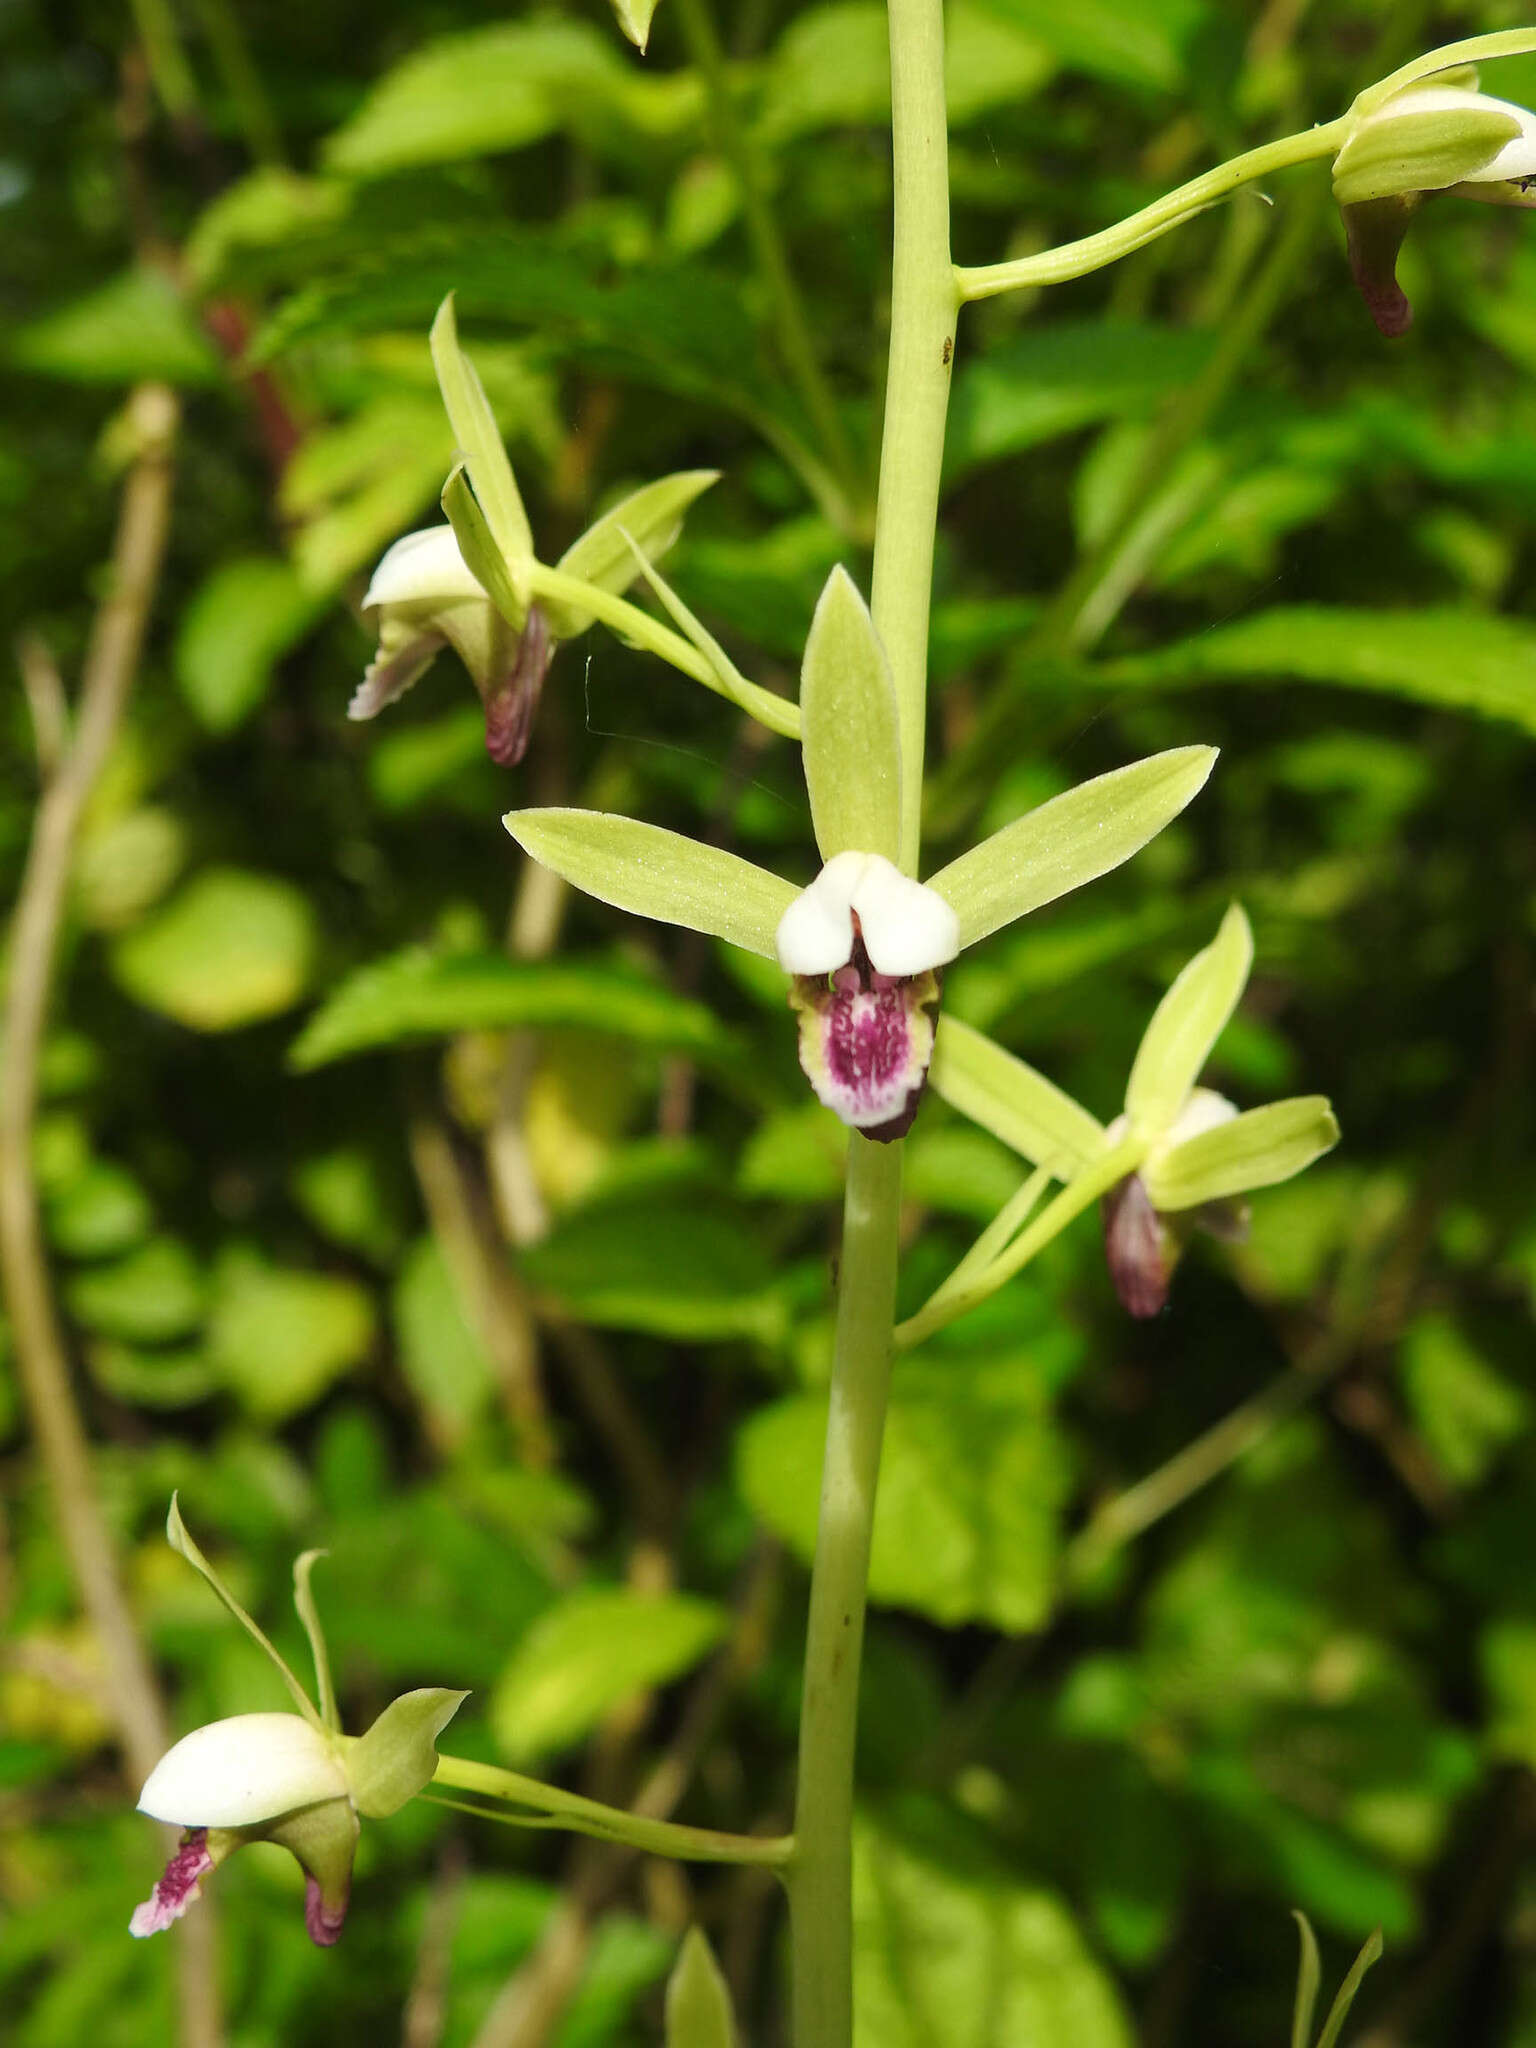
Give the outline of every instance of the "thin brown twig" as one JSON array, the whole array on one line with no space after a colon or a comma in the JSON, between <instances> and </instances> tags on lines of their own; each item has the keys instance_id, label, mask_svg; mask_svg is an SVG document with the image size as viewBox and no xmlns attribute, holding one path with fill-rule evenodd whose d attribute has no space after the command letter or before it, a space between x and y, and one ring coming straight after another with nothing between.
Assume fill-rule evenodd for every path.
<instances>
[{"instance_id":1,"label":"thin brown twig","mask_svg":"<svg viewBox=\"0 0 1536 2048\"><path fill-rule=\"evenodd\" d=\"M50 647L39 632L25 631L16 640L16 656L31 719L35 753L41 782L45 787L56 774L66 754L70 741L68 704L62 677Z\"/></svg>"}]
</instances>

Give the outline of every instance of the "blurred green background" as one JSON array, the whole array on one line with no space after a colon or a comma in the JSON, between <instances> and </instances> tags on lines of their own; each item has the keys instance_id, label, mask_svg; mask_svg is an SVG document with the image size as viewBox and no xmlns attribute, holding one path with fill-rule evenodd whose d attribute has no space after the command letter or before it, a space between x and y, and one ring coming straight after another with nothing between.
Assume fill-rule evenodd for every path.
<instances>
[{"instance_id":1,"label":"blurred green background","mask_svg":"<svg viewBox=\"0 0 1536 2048\"><path fill-rule=\"evenodd\" d=\"M135 380L164 377L184 396L170 551L127 727L88 813L47 1055L35 1165L104 1501L178 1727L283 1701L270 1672L160 1537L167 1495L291 1655L288 1563L313 1543L349 1727L410 1684L473 1686L451 1743L625 1801L660 1784L682 1818L731 1828L785 1825L827 1362L840 1132L802 1085L778 973L685 934L624 920L524 873L497 817L525 801L613 804L803 875L808 838L794 751L600 633L559 652L528 760L493 769L469 685L447 656L376 726L344 719L371 642L356 613L369 566L400 531L430 522L451 453L425 337L446 288L506 431L546 561L618 493L670 468L719 466L667 573L752 676L785 689L829 565L865 580L887 280L890 171L881 7L746 0L720 8L727 105L705 87L695 9L663 0L644 62L598 3L6 0L0 7L0 621L0 866L13 893L31 830L38 770L12 639L76 677L116 513L115 422ZM1355 297L1321 166L1279 179L1094 279L968 313L959 336L934 616L932 855L1081 778L1162 746L1213 740L1224 756L1202 801L1129 867L968 956L945 999L1109 1117L1150 1005L1235 894L1254 917L1257 973L1208 1078L1242 1104L1303 1088L1332 1094L1345 1144L1300 1182L1257 1197L1247 1245L1192 1251L1156 1324L1117 1311L1091 1219L978 1315L898 1367L877 1541L862 1734L861 2048L1227 2048L1288 2040L1296 1905L1318 1925L1331 1981L1374 1925L1389 1944L1351 2029L1359 2048L1532 2048L1536 2041L1536 1429L1532 994L1536 222L1447 198L1425 207L1401 263L1418 325L1389 346ZM690 1916L710 1929L754 2048L784 2042L782 1920L768 1879L664 1870L418 1805L365 1833L347 1938L333 1954L305 1942L293 1864L253 1850L215 1880L229 2041L594 2048L658 2041L661 1981ZM1513 3L1434 9L1410 0L953 0L950 17L956 256L981 263L1093 230L1236 149L1322 118L1421 47L1520 21ZM158 1855L128 1786L0 1324L0 2032L18 2048L135 2048L174 2037L171 1943L127 1940ZM1019 1179L1004 1150L930 1100L909 1145L908 1310L937 1282ZM742 216L743 175L779 224L848 446L813 423ZM1191 1488L1165 1462L1249 1400L1248 1447ZM1536 98L1536 64L1490 67L1488 90Z\"/></svg>"}]
</instances>

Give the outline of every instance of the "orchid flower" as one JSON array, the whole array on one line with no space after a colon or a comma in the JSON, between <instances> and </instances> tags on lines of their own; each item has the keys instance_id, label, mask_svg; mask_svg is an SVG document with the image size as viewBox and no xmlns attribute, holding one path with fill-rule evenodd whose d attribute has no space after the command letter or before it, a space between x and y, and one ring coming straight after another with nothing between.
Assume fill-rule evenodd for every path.
<instances>
[{"instance_id":1,"label":"orchid flower","mask_svg":"<svg viewBox=\"0 0 1536 2048\"><path fill-rule=\"evenodd\" d=\"M894 686L868 609L845 571L834 569L817 605L804 653L800 707L802 757L821 871L805 890L734 855L646 823L602 812L539 808L508 813L506 828L527 852L584 891L627 911L713 935L777 961L792 978L789 1000L799 1015L800 1062L820 1099L865 1137L883 1141L904 1135L919 1104L933 1047L940 971L963 947L1124 862L1185 807L1206 781L1216 753L1203 745L1169 750L1080 785L1017 820L921 884L897 868L904 773ZM648 578L699 645L714 645L647 565Z\"/></svg>"},{"instance_id":2,"label":"orchid flower","mask_svg":"<svg viewBox=\"0 0 1536 2048\"><path fill-rule=\"evenodd\" d=\"M969 1026L947 1018L940 1027L932 1078L938 1094L1039 1166L1006 1230L991 1232L909 1326L908 1342L992 1293L1084 1207L1103 1197L1106 1252L1112 1280L1124 1308L1137 1317L1157 1315L1166 1301L1174 1267L1196 1225L1227 1235L1239 1233L1247 1220L1237 1198L1294 1176L1337 1143L1340 1130L1323 1096L1295 1097L1243 1112L1224 1097L1198 1085L1198 1076L1243 993L1251 967L1254 945L1245 912L1233 904L1212 943L1187 962L1154 1011L1133 1063L1122 1112L1106 1127L1027 1064ZM1052 1177L1067 1184L1034 1222L1020 1228Z\"/></svg>"},{"instance_id":3,"label":"orchid flower","mask_svg":"<svg viewBox=\"0 0 1536 2048\"><path fill-rule=\"evenodd\" d=\"M152 1894L131 1916L130 1933L141 1937L167 1929L198 1897L202 1880L235 1850L253 1841L272 1841L291 1851L305 1872L305 1926L316 1945L331 1946L340 1938L347 1911L360 1817L386 1817L428 1785L436 1767L436 1739L468 1694L435 1687L409 1692L389 1704L360 1739L342 1735L324 1639L309 1584L320 1551L305 1552L294 1564L295 1604L311 1644L316 1669L318 1706L250 1614L235 1599L186 1530L174 1496L167 1521L167 1540L204 1578L224 1605L268 1655L293 1698L297 1711L242 1714L199 1727L176 1743L152 1771L141 1792L139 1810L185 1830Z\"/></svg>"},{"instance_id":4,"label":"orchid flower","mask_svg":"<svg viewBox=\"0 0 1536 2048\"><path fill-rule=\"evenodd\" d=\"M673 545L692 502L718 478L715 470L682 471L642 487L609 510L568 549L552 572L536 561L532 533L513 472L480 379L458 344L452 295L434 320L430 344L445 404L497 555L490 589L466 559L452 523L410 533L392 545L377 566L362 605L377 615L378 649L347 709L350 719L371 719L413 685L440 650L451 646L471 676L484 704L487 751L500 766L516 765L526 749L547 671L558 643L584 633L596 617L592 604L622 591L639 574L628 536L653 557Z\"/></svg>"},{"instance_id":5,"label":"orchid flower","mask_svg":"<svg viewBox=\"0 0 1536 2048\"><path fill-rule=\"evenodd\" d=\"M1536 115L1517 105L1478 92L1476 67L1464 65L1419 76L1398 89L1373 88L1356 100L1353 124L1333 166L1333 189L1344 218L1352 273L1381 332L1391 338L1404 334L1412 322L1412 310L1396 279L1396 259L1412 218L1426 198L1445 192L1488 203L1536 207Z\"/></svg>"}]
</instances>

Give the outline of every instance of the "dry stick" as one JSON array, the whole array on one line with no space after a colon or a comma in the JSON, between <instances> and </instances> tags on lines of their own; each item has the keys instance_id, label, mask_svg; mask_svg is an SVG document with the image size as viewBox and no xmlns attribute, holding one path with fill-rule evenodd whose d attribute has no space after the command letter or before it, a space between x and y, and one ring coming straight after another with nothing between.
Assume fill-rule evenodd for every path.
<instances>
[{"instance_id":1,"label":"dry stick","mask_svg":"<svg viewBox=\"0 0 1536 2048\"><path fill-rule=\"evenodd\" d=\"M107 593L96 613L82 676L74 738L41 795L14 917L3 1032L5 1055L0 1081L0 1266L20 1382L83 1609L102 1651L112 1712L129 1772L145 1778L168 1746L168 1719L126 1596L114 1547L100 1507L44 1250L32 1158L40 1058L80 820L117 735L140 656L148 615L162 565L172 488L172 456L179 409L174 393L160 384L137 387L127 409L140 446L123 491ZM210 2048L221 2039L209 1920L195 1916L182 1927L179 1949L181 2030L188 2048Z\"/></svg>"}]
</instances>

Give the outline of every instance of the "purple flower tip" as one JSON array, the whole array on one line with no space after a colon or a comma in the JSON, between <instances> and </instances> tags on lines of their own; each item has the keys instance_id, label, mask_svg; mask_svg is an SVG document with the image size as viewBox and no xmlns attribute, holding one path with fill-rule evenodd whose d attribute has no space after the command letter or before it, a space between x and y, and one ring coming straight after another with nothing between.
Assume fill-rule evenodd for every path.
<instances>
[{"instance_id":1,"label":"purple flower tip","mask_svg":"<svg viewBox=\"0 0 1536 2048\"><path fill-rule=\"evenodd\" d=\"M1109 1271L1118 1298L1128 1313L1140 1320L1155 1317L1163 1310L1168 1298L1171 1268L1164 1228L1139 1174L1131 1174L1110 1190L1103 1203L1104 1240Z\"/></svg>"},{"instance_id":2,"label":"purple flower tip","mask_svg":"<svg viewBox=\"0 0 1536 2048\"><path fill-rule=\"evenodd\" d=\"M308 1875L306 1881L304 1914L306 1927L312 1941L318 1946L327 1947L335 1945L340 1939L346 1918L348 1901L344 1897L337 1909L328 1908L324 1900L318 1880Z\"/></svg>"},{"instance_id":3,"label":"purple flower tip","mask_svg":"<svg viewBox=\"0 0 1536 2048\"><path fill-rule=\"evenodd\" d=\"M143 1937L165 1930L181 1917L198 1896L201 1878L213 1868L214 1860L207 1847L207 1829L198 1828L187 1831L154 1887L150 1898L135 1909L129 1924L129 1932L135 1937Z\"/></svg>"}]
</instances>

